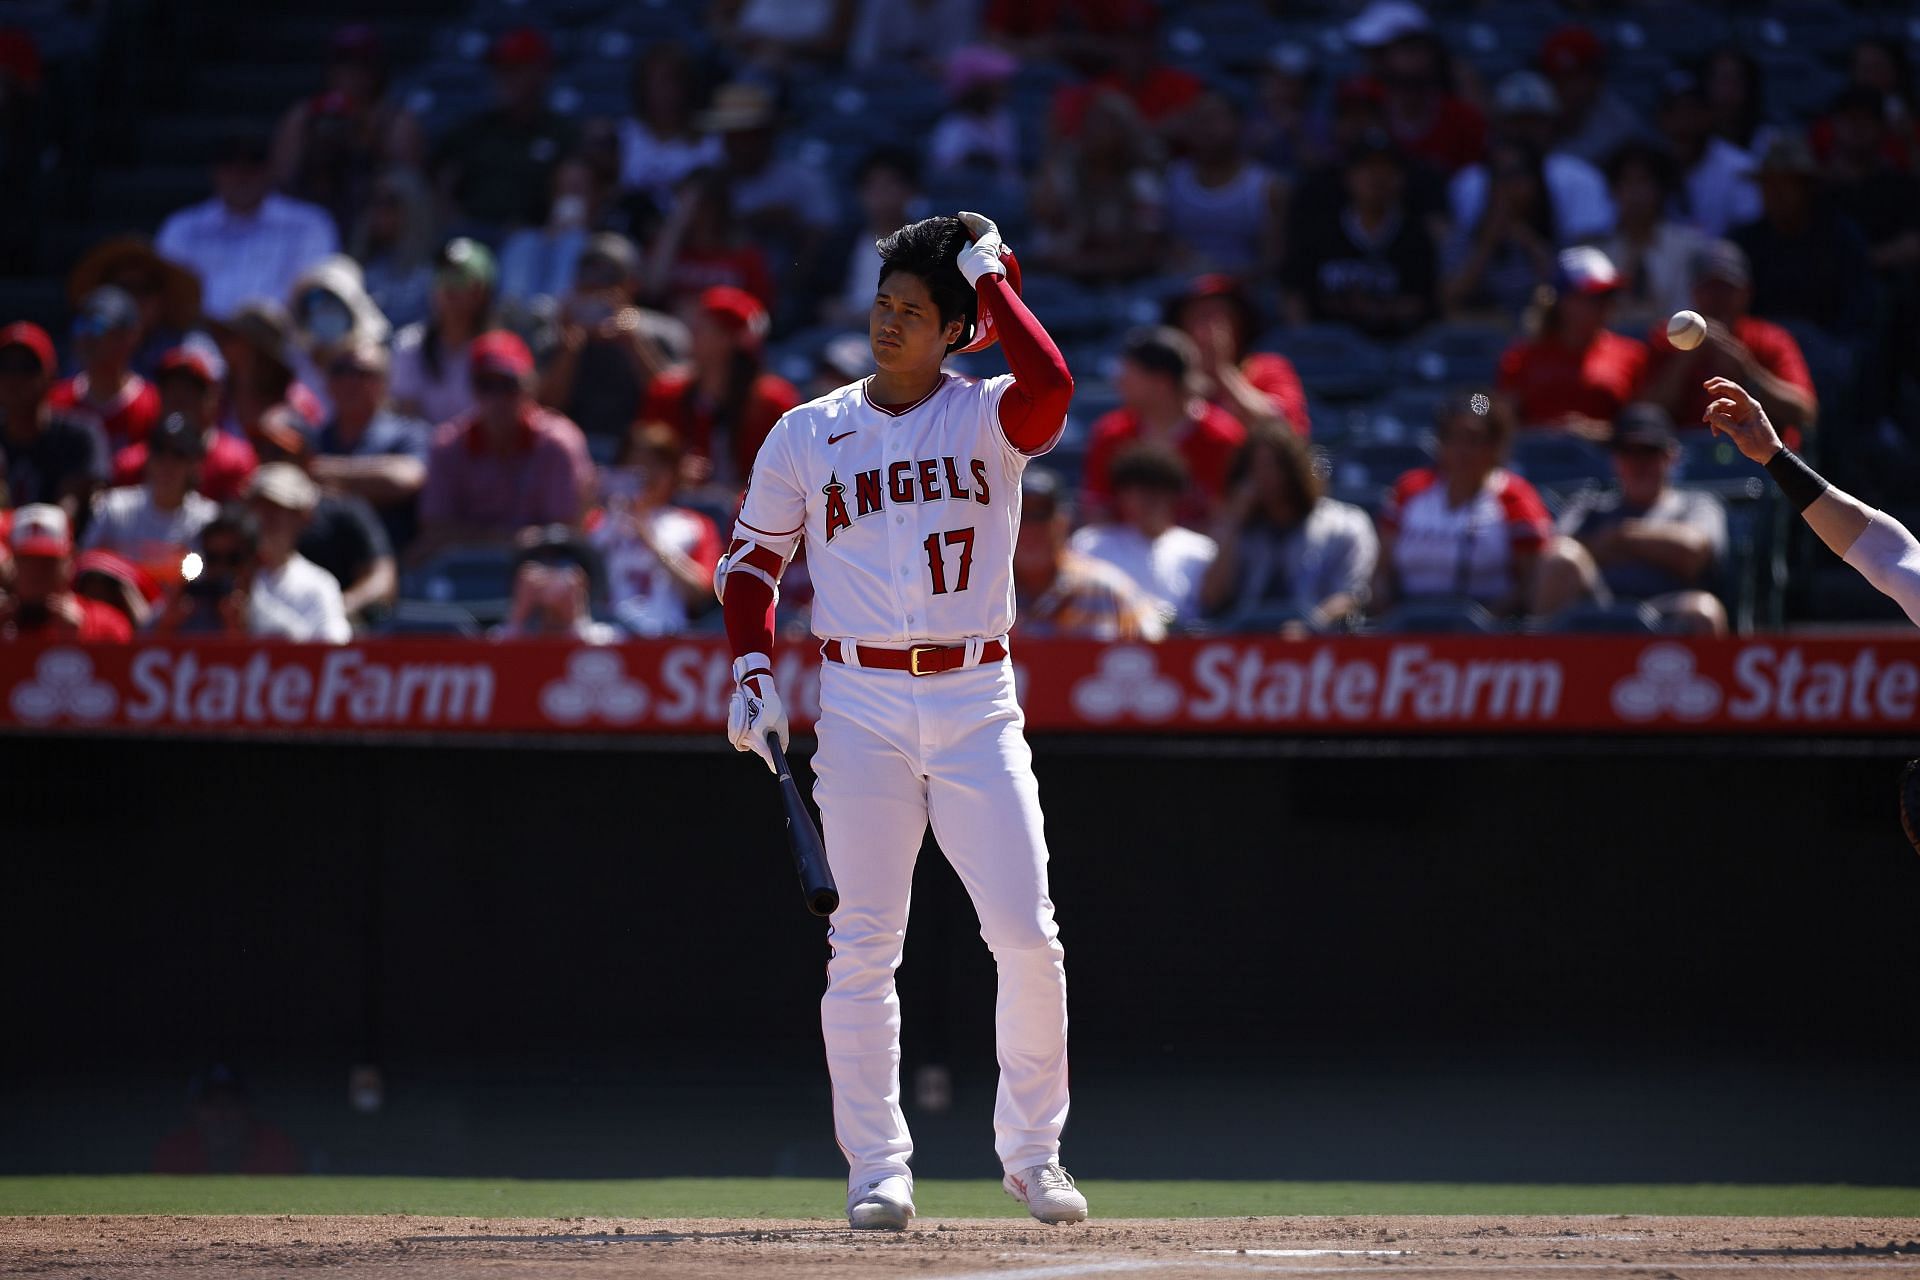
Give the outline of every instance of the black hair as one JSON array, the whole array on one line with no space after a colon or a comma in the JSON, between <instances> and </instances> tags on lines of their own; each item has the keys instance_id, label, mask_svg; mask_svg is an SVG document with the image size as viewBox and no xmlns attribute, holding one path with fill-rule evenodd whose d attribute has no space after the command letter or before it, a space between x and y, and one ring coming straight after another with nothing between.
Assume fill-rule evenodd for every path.
<instances>
[{"instance_id":1,"label":"black hair","mask_svg":"<svg viewBox=\"0 0 1920 1280\"><path fill-rule=\"evenodd\" d=\"M1189 482L1189 471L1180 453L1161 445L1148 443L1130 446L1116 455L1109 469L1109 488L1116 493L1129 488L1174 495L1185 493Z\"/></svg>"},{"instance_id":2,"label":"black hair","mask_svg":"<svg viewBox=\"0 0 1920 1280\"><path fill-rule=\"evenodd\" d=\"M874 148L864 156L855 172L855 185L863 184L872 173L878 170L888 170L898 174L910 185L917 188L920 183L920 164L918 156L907 148L890 145L883 145Z\"/></svg>"},{"instance_id":3,"label":"black hair","mask_svg":"<svg viewBox=\"0 0 1920 1280\"><path fill-rule=\"evenodd\" d=\"M1606 175L1609 186L1616 184L1625 170L1635 165L1645 168L1651 175L1665 196L1671 198L1679 189L1678 171L1671 151L1658 144L1637 139L1625 142L1613 151L1606 161Z\"/></svg>"},{"instance_id":4,"label":"black hair","mask_svg":"<svg viewBox=\"0 0 1920 1280\"><path fill-rule=\"evenodd\" d=\"M1543 152L1515 138L1503 138L1495 141L1488 146L1487 163L1490 187L1498 178L1493 161L1494 153L1504 150L1516 153L1533 181L1538 196L1528 222L1549 246L1557 241L1555 199L1546 178ZM1481 222L1492 216L1495 203L1490 189L1481 217Z\"/></svg>"},{"instance_id":5,"label":"black hair","mask_svg":"<svg viewBox=\"0 0 1920 1280\"><path fill-rule=\"evenodd\" d=\"M927 288L943 325L957 318L965 322L958 342L949 345L950 352L971 338L977 318L978 296L959 269L956 258L969 239L965 226L953 215L940 215L909 224L878 240L875 247L882 260L876 284L883 284L889 275L902 271L920 278Z\"/></svg>"},{"instance_id":6,"label":"black hair","mask_svg":"<svg viewBox=\"0 0 1920 1280\"><path fill-rule=\"evenodd\" d=\"M1744 81L1747 96L1735 126L1739 135L1728 139L1740 148L1750 148L1763 118L1763 84L1758 61L1749 53L1736 45L1722 45L1708 52L1699 63L1699 77L1703 96L1710 95L1710 79L1714 64L1724 59L1736 66Z\"/></svg>"},{"instance_id":7,"label":"black hair","mask_svg":"<svg viewBox=\"0 0 1920 1280\"><path fill-rule=\"evenodd\" d=\"M200 547L204 551L209 536L230 536L240 540L246 558L251 559L258 553L259 523L245 503L231 502L223 506L215 518L203 526L199 534Z\"/></svg>"},{"instance_id":8,"label":"black hair","mask_svg":"<svg viewBox=\"0 0 1920 1280\"><path fill-rule=\"evenodd\" d=\"M1123 338L1121 357L1144 370L1170 378L1183 387L1200 361L1195 344L1183 331L1169 326L1151 326L1132 329Z\"/></svg>"}]
</instances>

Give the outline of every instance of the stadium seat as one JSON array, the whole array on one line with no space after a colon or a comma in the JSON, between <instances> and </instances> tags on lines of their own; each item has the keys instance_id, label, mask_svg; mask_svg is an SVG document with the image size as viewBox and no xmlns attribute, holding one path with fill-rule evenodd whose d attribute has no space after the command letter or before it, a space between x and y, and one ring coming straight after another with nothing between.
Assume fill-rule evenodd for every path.
<instances>
[{"instance_id":1,"label":"stadium seat","mask_svg":"<svg viewBox=\"0 0 1920 1280\"><path fill-rule=\"evenodd\" d=\"M1506 629L1483 605L1469 599L1410 602L1395 608L1378 620L1375 629L1385 634L1495 634Z\"/></svg>"},{"instance_id":2,"label":"stadium seat","mask_svg":"<svg viewBox=\"0 0 1920 1280\"><path fill-rule=\"evenodd\" d=\"M1371 398L1385 390L1390 380L1390 364L1383 350L1358 331L1341 324L1316 324L1270 331L1256 346L1285 355L1295 368L1304 386L1316 395L1329 400L1353 400Z\"/></svg>"},{"instance_id":3,"label":"stadium seat","mask_svg":"<svg viewBox=\"0 0 1920 1280\"><path fill-rule=\"evenodd\" d=\"M505 547L453 547L426 563L403 574L400 594L402 601L422 601L441 604L458 603L466 606L477 619L496 620L504 616L512 588L513 552Z\"/></svg>"},{"instance_id":4,"label":"stadium seat","mask_svg":"<svg viewBox=\"0 0 1920 1280\"><path fill-rule=\"evenodd\" d=\"M1662 630L1660 616L1645 602L1617 601L1606 605L1589 602L1570 607L1548 621L1543 629L1546 633L1569 634L1654 634Z\"/></svg>"},{"instance_id":5,"label":"stadium seat","mask_svg":"<svg viewBox=\"0 0 1920 1280\"><path fill-rule=\"evenodd\" d=\"M1496 376L1501 355L1513 340L1511 328L1476 324L1439 323L1399 345L1394 361L1395 371L1409 380L1434 384L1469 384L1490 385Z\"/></svg>"},{"instance_id":6,"label":"stadium seat","mask_svg":"<svg viewBox=\"0 0 1920 1280\"><path fill-rule=\"evenodd\" d=\"M1329 489L1330 496L1363 509L1376 516L1396 481L1408 471L1432 465L1432 456L1424 444L1403 441L1395 442L1376 441L1354 444L1329 454L1331 471Z\"/></svg>"},{"instance_id":7,"label":"stadium seat","mask_svg":"<svg viewBox=\"0 0 1920 1280\"><path fill-rule=\"evenodd\" d=\"M1538 489L1565 497L1586 488L1605 486L1613 476L1611 463L1605 451L1588 441L1552 432L1528 431L1520 434L1514 442L1510 466Z\"/></svg>"},{"instance_id":8,"label":"stadium seat","mask_svg":"<svg viewBox=\"0 0 1920 1280\"><path fill-rule=\"evenodd\" d=\"M1756 500L1767 491L1759 469L1749 461L1728 441L1702 430L1682 434L1682 454L1673 476L1676 485L1708 491L1728 500Z\"/></svg>"},{"instance_id":9,"label":"stadium seat","mask_svg":"<svg viewBox=\"0 0 1920 1280\"><path fill-rule=\"evenodd\" d=\"M379 634L389 637L445 637L467 639L481 639L484 633L471 611L459 604L419 600L401 600L395 604L384 623L378 628Z\"/></svg>"}]
</instances>

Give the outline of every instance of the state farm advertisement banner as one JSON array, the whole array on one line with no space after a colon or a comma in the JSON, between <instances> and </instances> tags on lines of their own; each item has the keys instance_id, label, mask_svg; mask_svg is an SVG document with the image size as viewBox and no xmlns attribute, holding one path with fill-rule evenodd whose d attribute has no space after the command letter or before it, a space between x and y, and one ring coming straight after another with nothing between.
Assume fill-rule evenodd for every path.
<instances>
[{"instance_id":1,"label":"state farm advertisement banner","mask_svg":"<svg viewBox=\"0 0 1920 1280\"><path fill-rule=\"evenodd\" d=\"M1920 633L1808 639L1778 636L1716 641L1629 637L1369 637L1293 642L1272 638L1181 639L1158 646L1109 646L1077 641L1015 640L1014 659L1030 724L1035 731L1325 735L1619 732L1902 734L1920 729ZM642 734L719 732L725 721L730 658L718 636L597 648L541 643L378 641L335 648L221 641L0 647L0 729L11 731ZM810 646L790 645L778 656L775 671L797 728L809 726L818 712L818 656Z\"/></svg>"}]
</instances>

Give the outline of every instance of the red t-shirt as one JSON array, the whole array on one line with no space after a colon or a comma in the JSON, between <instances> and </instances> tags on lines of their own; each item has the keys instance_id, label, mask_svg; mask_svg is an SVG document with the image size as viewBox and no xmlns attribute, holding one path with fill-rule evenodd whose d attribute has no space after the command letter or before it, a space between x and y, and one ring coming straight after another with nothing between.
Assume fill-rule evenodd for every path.
<instances>
[{"instance_id":1,"label":"red t-shirt","mask_svg":"<svg viewBox=\"0 0 1920 1280\"><path fill-rule=\"evenodd\" d=\"M1448 175L1483 158L1486 134L1486 121L1479 109L1463 99L1449 94L1442 99L1432 119L1423 132L1409 133L1400 125L1393 125L1395 140L1408 154L1424 159Z\"/></svg>"},{"instance_id":2,"label":"red t-shirt","mask_svg":"<svg viewBox=\"0 0 1920 1280\"><path fill-rule=\"evenodd\" d=\"M1229 471L1247 433L1243 425L1219 406L1203 402L1199 415L1191 418L1175 445L1189 469L1191 484L1188 498L1182 502L1180 516L1185 523L1203 520L1224 495ZM1093 423L1085 462L1084 487L1093 504L1104 508L1112 498L1110 471L1115 456L1142 437L1142 426L1136 412L1123 407L1110 412Z\"/></svg>"},{"instance_id":3,"label":"red t-shirt","mask_svg":"<svg viewBox=\"0 0 1920 1280\"><path fill-rule=\"evenodd\" d=\"M1059 137L1074 137L1078 135L1088 106L1097 94L1109 90L1118 91L1133 103L1146 124L1156 125L1195 100L1206 87L1199 79L1188 73L1168 66L1155 66L1138 81L1129 81L1115 73L1108 73L1085 83L1065 86L1056 92L1052 108L1052 127Z\"/></svg>"},{"instance_id":4,"label":"red t-shirt","mask_svg":"<svg viewBox=\"0 0 1920 1280\"><path fill-rule=\"evenodd\" d=\"M1295 435L1303 439L1310 438L1311 428L1305 391L1294 367L1286 357L1272 353L1257 352L1247 356L1241 365L1241 372L1251 385L1266 395L1284 417Z\"/></svg>"},{"instance_id":5,"label":"red t-shirt","mask_svg":"<svg viewBox=\"0 0 1920 1280\"><path fill-rule=\"evenodd\" d=\"M80 618L77 628L71 637L59 636L83 643L130 643L133 637L132 628L126 616L113 606L88 597L71 595L70 599L78 607ZM21 636L54 636L56 626L64 628L64 623L56 624L51 619L43 626L20 628Z\"/></svg>"},{"instance_id":6,"label":"red t-shirt","mask_svg":"<svg viewBox=\"0 0 1920 1280\"><path fill-rule=\"evenodd\" d=\"M160 416L161 404L157 388L137 374L131 374L111 403L104 405L97 404L88 399L88 377L82 373L58 382L49 395L49 403L54 409L94 418L99 424L111 445L118 446L142 441Z\"/></svg>"},{"instance_id":7,"label":"red t-shirt","mask_svg":"<svg viewBox=\"0 0 1920 1280\"><path fill-rule=\"evenodd\" d=\"M715 408L702 400L689 370L674 370L659 376L650 384L642 414L646 420L664 422L676 429L688 453L712 460L719 483L744 485L760 447L780 416L800 403L799 393L787 380L769 373L759 373L748 393L747 403L727 443L725 457L714 456Z\"/></svg>"},{"instance_id":8,"label":"red t-shirt","mask_svg":"<svg viewBox=\"0 0 1920 1280\"><path fill-rule=\"evenodd\" d=\"M1392 538L1392 565L1404 597L1411 600L1465 596L1489 605L1505 599L1512 591L1514 556L1538 552L1551 534L1551 520L1536 490L1523 478L1499 468L1492 472L1479 490L1458 508L1449 504L1446 486L1435 469L1425 468L1406 473L1398 480L1376 521L1382 533Z\"/></svg>"},{"instance_id":9,"label":"red t-shirt","mask_svg":"<svg viewBox=\"0 0 1920 1280\"><path fill-rule=\"evenodd\" d=\"M1811 399L1817 395L1803 354L1795 338L1785 328L1749 314L1731 325L1732 334L1747 346L1761 366L1775 376L1803 390ZM1673 411L1677 428L1704 427L1703 416L1712 399L1701 384L1717 373L1715 357L1710 353L1701 362L1701 377L1694 382L1690 401ZM1656 325L1649 334L1647 359L1641 384L1642 388L1654 382L1668 363L1685 355L1670 344L1662 327ZM1774 424L1783 431L1804 427L1804 423L1782 421ZM1735 372L1729 368L1725 373L1729 377Z\"/></svg>"},{"instance_id":10,"label":"red t-shirt","mask_svg":"<svg viewBox=\"0 0 1920 1280\"><path fill-rule=\"evenodd\" d=\"M709 288L720 286L740 288L751 294L770 311L774 308L774 282L764 256L759 249L751 246L714 251L683 249L668 272L667 291L673 298L694 298Z\"/></svg>"},{"instance_id":11,"label":"red t-shirt","mask_svg":"<svg viewBox=\"0 0 1920 1280\"><path fill-rule=\"evenodd\" d=\"M1648 358L1644 343L1603 329L1584 350L1577 351L1553 337L1515 342L1502 354L1497 385L1515 399L1522 426L1550 425L1569 412L1610 422L1632 398Z\"/></svg>"},{"instance_id":12,"label":"red t-shirt","mask_svg":"<svg viewBox=\"0 0 1920 1280\"><path fill-rule=\"evenodd\" d=\"M214 431L206 455L201 462L201 476L197 491L217 502L232 501L242 496L247 482L259 463L253 447L244 440L223 431ZM127 446L114 454L113 485L141 484L147 459L147 447L144 442Z\"/></svg>"}]
</instances>

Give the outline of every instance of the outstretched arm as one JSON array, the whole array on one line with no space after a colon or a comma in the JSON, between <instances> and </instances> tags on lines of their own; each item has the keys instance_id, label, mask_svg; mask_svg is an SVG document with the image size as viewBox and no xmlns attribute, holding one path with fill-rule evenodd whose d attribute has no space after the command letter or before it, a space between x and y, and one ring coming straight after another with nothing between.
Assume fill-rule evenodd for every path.
<instances>
[{"instance_id":1,"label":"outstretched arm","mask_svg":"<svg viewBox=\"0 0 1920 1280\"><path fill-rule=\"evenodd\" d=\"M1916 624L1920 624L1920 542L1897 520L1834 487L1782 443L1758 400L1737 382L1716 377L1703 384L1714 397L1704 419L1714 431L1727 435L1748 459L1762 464L1820 539L1879 590L1896 601Z\"/></svg>"}]
</instances>

